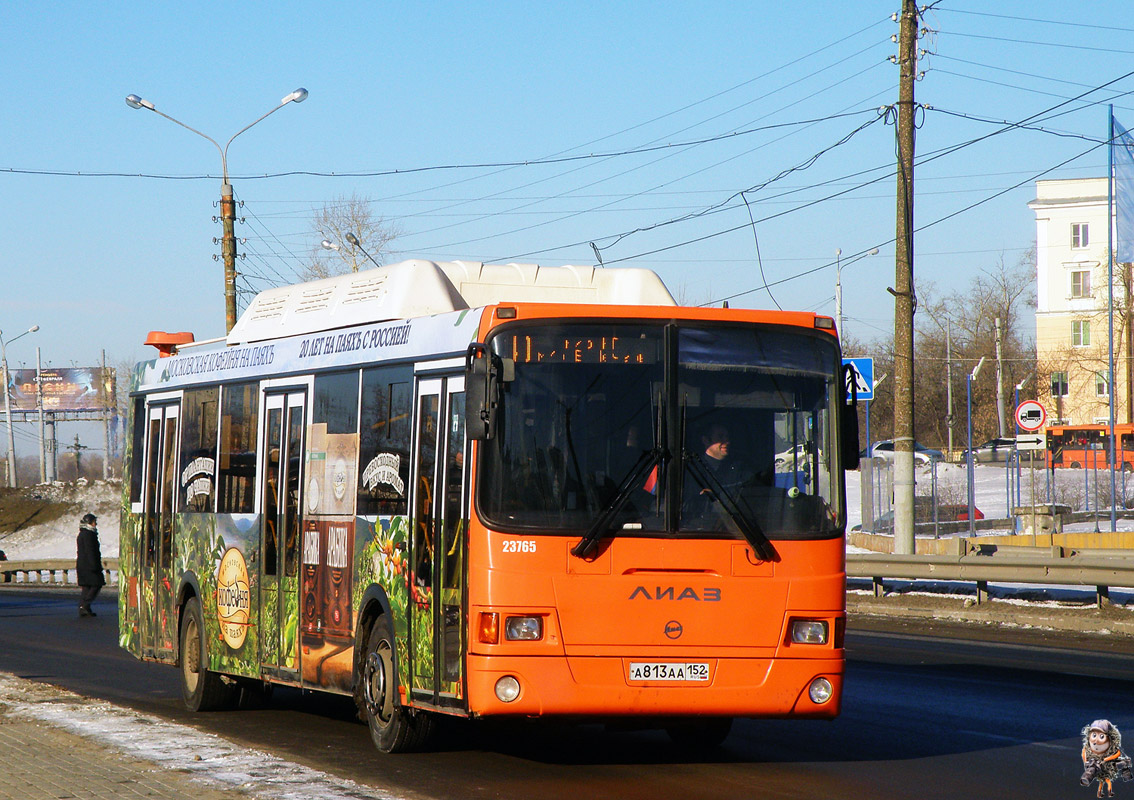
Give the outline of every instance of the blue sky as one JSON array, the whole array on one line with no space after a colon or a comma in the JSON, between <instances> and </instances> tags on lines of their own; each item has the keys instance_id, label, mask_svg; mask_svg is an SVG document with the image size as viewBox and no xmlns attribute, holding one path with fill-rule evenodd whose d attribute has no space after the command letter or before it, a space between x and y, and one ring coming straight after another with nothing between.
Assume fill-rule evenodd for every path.
<instances>
[{"instance_id":1,"label":"blue sky","mask_svg":"<svg viewBox=\"0 0 1134 800\"><path fill-rule=\"evenodd\" d=\"M594 264L593 240L608 263L655 268L678 297L695 304L733 296L732 305L834 311L835 249L842 249L846 330L859 339L883 337L892 329L895 131L877 113L897 98L893 13L899 2L800 3L306 3L23 3L7 8L1 75L9 96L0 151L0 224L5 244L0 324L6 339L36 323L42 328L9 348L10 365L33 365L37 344L47 364L62 366L150 357L142 342L149 330L193 331L200 339L224 333L218 211L220 159L213 145L149 111L128 109L123 97L134 92L185 123L223 142L300 85L311 93L238 137L229 150L229 169L245 222L238 227L242 289L290 282L319 239L309 228L313 210L352 192L373 200L372 211L401 229L392 257ZM1134 70L1134 19L1125 3L941 1L928 14L917 100L932 107L919 115L918 153L925 156L1037 114ZM957 289L1002 258L1011 264L1034 242L1034 176L1095 147L1106 132L1107 102L1129 127L1134 119L1133 79L1125 78L1037 123L1050 132L1013 129L919 166L915 222L922 227L1008 189L1000 196L916 234L916 274L920 288ZM1102 175L1106 151L1098 147L1047 177ZM527 166L479 166L592 154L601 157ZM847 263L877 245L880 254Z\"/></svg>"}]
</instances>

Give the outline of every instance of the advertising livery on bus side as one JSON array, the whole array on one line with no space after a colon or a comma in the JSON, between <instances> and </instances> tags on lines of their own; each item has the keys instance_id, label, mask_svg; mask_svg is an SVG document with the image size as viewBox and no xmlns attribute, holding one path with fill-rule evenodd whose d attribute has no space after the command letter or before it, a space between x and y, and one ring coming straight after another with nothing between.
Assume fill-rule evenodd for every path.
<instances>
[{"instance_id":1,"label":"advertising livery on bus side","mask_svg":"<svg viewBox=\"0 0 1134 800\"><path fill-rule=\"evenodd\" d=\"M808 313L678 307L653 271L409 261L364 272L261 292L225 339L197 343L190 334L150 333L160 357L138 365L132 380L121 539L120 644L139 658L177 666L187 707L200 711L233 705L240 691L272 683L353 696L379 750L396 753L422 746L437 716L622 718L666 728L678 742L719 744L736 716L831 718L839 712L845 659L845 468L857 465L857 423L832 319Z\"/></svg>"}]
</instances>

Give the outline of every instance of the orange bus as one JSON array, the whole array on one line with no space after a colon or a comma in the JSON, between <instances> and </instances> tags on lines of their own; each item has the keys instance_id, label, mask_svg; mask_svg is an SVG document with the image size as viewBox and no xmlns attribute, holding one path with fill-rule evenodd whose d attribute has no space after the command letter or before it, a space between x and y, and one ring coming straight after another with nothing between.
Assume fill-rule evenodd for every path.
<instances>
[{"instance_id":1,"label":"orange bus","mask_svg":"<svg viewBox=\"0 0 1134 800\"><path fill-rule=\"evenodd\" d=\"M1047 467L1056 467L1098 469L1110 469L1110 425L1061 425L1047 427ZM1134 424L1115 423L1115 465L1127 473L1134 472Z\"/></svg>"},{"instance_id":2,"label":"orange bus","mask_svg":"<svg viewBox=\"0 0 1134 800\"><path fill-rule=\"evenodd\" d=\"M704 745L722 742L735 716L831 718L839 711L844 670L845 468L857 464L857 421L831 318L805 313L678 307L655 273L646 271L409 261L365 272L261 292L224 340L196 344L189 334L150 333L161 357L140 364L133 375L120 545L120 644L139 658L178 666L184 702L194 711L230 706L240 690L272 683L353 696L379 750L410 751L425 742L437 716L627 718L667 729L676 740ZM801 455L789 465L774 458L790 447Z\"/></svg>"}]
</instances>

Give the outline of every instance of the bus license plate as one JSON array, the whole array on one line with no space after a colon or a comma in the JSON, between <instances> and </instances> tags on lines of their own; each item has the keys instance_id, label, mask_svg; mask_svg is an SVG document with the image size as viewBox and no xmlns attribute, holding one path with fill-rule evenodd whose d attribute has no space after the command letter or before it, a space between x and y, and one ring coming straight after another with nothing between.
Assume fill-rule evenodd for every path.
<instances>
[{"instance_id":1,"label":"bus license plate","mask_svg":"<svg viewBox=\"0 0 1134 800\"><path fill-rule=\"evenodd\" d=\"M629 662L629 680L636 681L708 682L709 678L709 663L701 662Z\"/></svg>"}]
</instances>

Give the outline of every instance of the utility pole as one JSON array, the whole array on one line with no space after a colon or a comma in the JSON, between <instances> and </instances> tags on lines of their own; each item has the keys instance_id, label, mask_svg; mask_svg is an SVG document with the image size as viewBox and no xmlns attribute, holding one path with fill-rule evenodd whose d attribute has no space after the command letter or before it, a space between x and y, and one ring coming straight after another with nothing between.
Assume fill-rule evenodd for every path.
<instances>
[{"instance_id":1,"label":"utility pole","mask_svg":"<svg viewBox=\"0 0 1134 800\"><path fill-rule=\"evenodd\" d=\"M220 205L222 226L222 255L224 267L224 287L226 322L226 334L234 327L237 318L236 307L236 242L234 233L235 209L232 185L228 182L227 173L222 184Z\"/></svg>"},{"instance_id":2,"label":"utility pole","mask_svg":"<svg viewBox=\"0 0 1134 800\"><path fill-rule=\"evenodd\" d=\"M46 467L47 471L46 482L53 483L57 480L58 474L58 466L57 462L58 444L56 436L55 413L47 413L45 425L46 427L45 439L46 443Z\"/></svg>"},{"instance_id":3,"label":"utility pole","mask_svg":"<svg viewBox=\"0 0 1134 800\"><path fill-rule=\"evenodd\" d=\"M842 297L841 274L841 248L836 248L836 274L835 297L835 314L836 330L841 340L843 335L842 318Z\"/></svg>"},{"instance_id":4,"label":"utility pole","mask_svg":"<svg viewBox=\"0 0 1134 800\"><path fill-rule=\"evenodd\" d=\"M996 398L997 410L998 434L1000 438L1006 437L1005 409L1003 379L1002 344L1002 325L1001 318L997 317L995 321L995 347L997 363L997 394Z\"/></svg>"},{"instance_id":5,"label":"utility pole","mask_svg":"<svg viewBox=\"0 0 1134 800\"><path fill-rule=\"evenodd\" d=\"M955 419L953 411L952 380L951 339L951 321L947 321L946 338L947 392L947 415L946 419L948 432L948 447L949 457L951 460L954 447L953 431Z\"/></svg>"},{"instance_id":6,"label":"utility pole","mask_svg":"<svg viewBox=\"0 0 1134 800\"><path fill-rule=\"evenodd\" d=\"M42 372L40 347L36 347L36 402L38 415L40 482L47 483L44 418Z\"/></svg>"},{"instance_id":7,"label":"utility pole","mask_svg":"<svg viewBox=\"0 0 1134 800\"><path fill-rule=\"evenodd\" d=\"M914 411L913 322L915 303L913 272L913 199L915 120L914 86L917 75L917 48L918 12L915 0L903 0L900 24L898 63L900 71L899 100L897 104L897 201L895 286L890 290L895 298L894 368L895 372L894 411L894 554L911 554L915 553L914 520Z\"/></svg>"},{"instance_id":8,"label":"utility pole","mask_svg":"<svg viewBox=\"0 0 1134 800\"><path fill-rule=\"evenodd\" d=\"M68 448L74 452L76 473L76 481L82 477L81 468L81 452L89 448L81 444L79 435L76 433L73 445Z\"/></svg>"},{"instance_id":9,"label":"utility pole","mask_svg":"<svg viewBox=\"0 0 1134 800\"><path fill-rule=\"evenodd\" d=\"M101 387L105 402L103 419L104 423L104 445L103 476L104 480L109 480L111 473L110 467L111 453L111 410L113 402L112 383L108 378L105 349L102 353L102 361L100 378L101 382Z\"/></svg>"}]
</instances>

